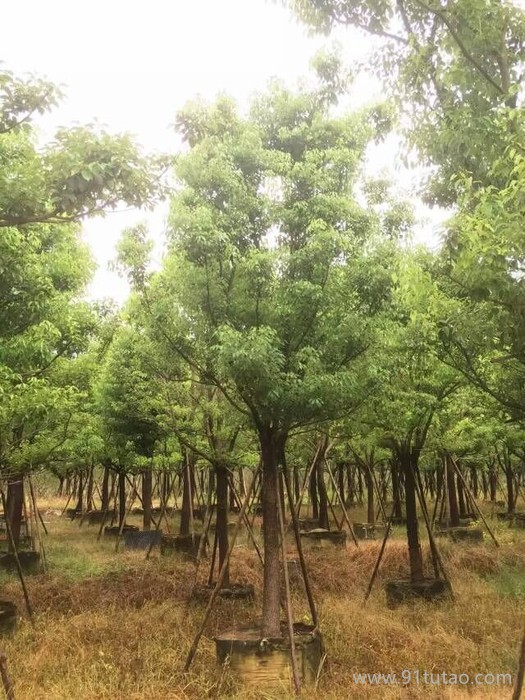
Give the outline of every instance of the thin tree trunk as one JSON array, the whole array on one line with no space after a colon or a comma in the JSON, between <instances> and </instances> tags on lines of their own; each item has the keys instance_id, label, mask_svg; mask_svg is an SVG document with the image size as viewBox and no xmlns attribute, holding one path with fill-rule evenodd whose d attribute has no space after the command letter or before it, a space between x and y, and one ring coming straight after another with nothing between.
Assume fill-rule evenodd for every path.
<instances>
[{"instance_id":1,"label":"thin tree trunk","mask_svg":"<svg viewBox=\"0 0 525 700\"><path fill-rule=\"evenodd\" d=\"M101 510L105 512L109 511L109 486L110 468L108 464L104 462L103 469L104 467L103 475L101 493Z\"/></svg>"},{"instance_id":2,"label":"thin tree trunk","mask_svg":"<svg viewBox=\"0 0 525 700\"><path fill-rule=\"evenodd\" d=\"M446 462L446 470L447 486L449 505L450 524L453 528L459 526L459 518L460 520L458 504L455 473L449 456L447 454L445 458Z\"/></svg>"},{"instance_id":3,"label":"thin tree trunk","mask_svg":"<svg viewBox=\"0 0 525 700\"><path fill-rule=\"evenodd\" d=\"M153 475L151 469L147 469L142 472L142 493L143 515L143 529L148 532L151 529L152 519L152 497Z\"/></svg>"},{"instance_id":4,"label":"thin tree trunk","mask_svg":"<svg viewBox=\"0 0 525 700\"><path fill-rule=\"evenodd\" d=\"M227 468L221 464L215 464L217 503L216 531L218 543L219 557L219 570L220 572L227 557L229 547L228 536L228 515L229 507L228 498L229 492ZM227 566L223 580L223 588L228 587L230 582L229 575L229 566Z\"/></svg>"},{"instance_id":5,"label":"thin tree trunk","mask_svg":"<svg viewBox=\"0 0 525 700\"><path fill-rule=\"evenodd\" d=\"M122 528L125 520L126 514L126 476L125 471L121 469L118 473L119 499L119 528Z\"/></svg>"}]
</instances>

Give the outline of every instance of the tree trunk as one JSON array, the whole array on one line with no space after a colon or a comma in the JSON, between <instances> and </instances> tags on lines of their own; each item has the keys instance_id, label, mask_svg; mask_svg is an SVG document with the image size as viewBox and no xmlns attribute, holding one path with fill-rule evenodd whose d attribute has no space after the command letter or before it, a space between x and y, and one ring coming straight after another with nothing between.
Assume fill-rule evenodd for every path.
<instances>
[{"instance_id":1,"label":"tree trunk","mask_svg":"<svg viewBox=\"0 0 525 700\"><path fill-rule=\"evenodd\" d=\"M507 492L508 513L514 513L515 509L514 482L513 474L512 470L511 465L507 462L504 469L505 473Z\"/></svg>"},{"instance_id":2,"label":"tree trunk","mask_svg":"<svg viewBox=\"0 0 525 700\"><path fill-rule=\"evenodd\" d=\"M329 530L328 496L325 481L325 472L324 468L326 451L328 444L328 436L323 436L321 445L318 451L316 467L314 471L317 477L317 489L319 497L319 524L320 528Z\"/></svg>"},{"instance_id":3,"label":"tree trunk","mask_svg":"<svg viewBox=\"0 0 525 700\"><path fill-rule=\"evenodd\" d=\"M417 467L413 459L409 448L405 448L401 455L401 464L405 479L405 494L407 539L408 541L410 568L410 576L412 582L418 582L424 579L422 551L419 537L417 513L416 488L415 484L414 471Z\"/></svg>"},{"instance_id":4,"label":"tree trunk","mask_svg":"<svg viewBox=\"0 0 525 700\"><path fill-rule=\"evenodd\" d=\"M400 472L398 460L391 460L392 486L393 508L394 518L402 518L401 492L400 479Z\"/></svg>"},{"instance_id":5,"label":"tree trunk","mask_svg":"<svg viewBox=\"0 0 525 700\"><path fill-rule=\"evenodd\" d=\"M280 625L280 528L278 511L279 505L279 484L277 464L279 443L278 437L270 428L260 430L259 436L261 449L263 481L262 486L263 529L264 549L264 574L262 616L262 638L277 638L281 637ZM283 447L286 440L281 439Z\"/></svg>"},{"instance_id":6,"label":"tree trunk","mask_svg":"<svg viewBox=\"0 0 525 700\"><path fill-rule=\"evenodd\" d=\"M94 465L95 464L91 463L88 474L87 488L86 495L86 510L89 511L93 509L93 501L94 479Z\"/></svg>"},{"instance_id":7,"label":"tree trunk","mask_svg":"<svg viewBox=\"0 0 525 700\"><path fill-rule=\"evenodd\" d=\"M143 513L143 529L147 531L151 530L152 516L152 491L153 477L151 469L147 469L142 472L142 491Z\"/></svg>"},{"instance_id":8,"label":"tree trunk","mask_svg":"<svg viewBox=\"0 0 525 700\"><path fill-rule=\"evenodd\" d=\"M497 476L497 472L493 462L490 466L489 478L490 494L490 502L495 503L497 499L497 483L498 481Z\"/></svg>"},{"instance_id":9,"label":"tree trunk","mask_svg":"<svg viewBox=\"0 0 525 700\"><path fill-rule=\"evenodd\" d=\"M77 489L78 487L77 496L77 501L76 508L77 512L83 512L83 492L84 488L83 477L83 473L79 472L78 476Z\"/></svg>"},{"instance_id":10,"label":"tree trunk","mask_svg":"<svg viewBox=\"0 0 525 700\"><path fill-rule=\"evenodd\" d=\"M6 516L8 518L13 540L17 550L19 549L24 499L24 493L23 474L18 474L8 480L6 507L7 511ZM9 551L13 552L13 545L9 541Z\"/></svg>"},{"instance_id":11,"label":"tree trunk","mask_svg":"<svg viewBox=\"0 0 525 700\"><path fill-rule=\"evenodd\" d=\"M319 505L318 500L317 481L317 477L316 468L314 468L310 476L309 487L309 491L310 499L312 506L312 518L318 521L319 517Z\"/></svg>"},{"instance_id":12,"label":"tree trunk","mask_svg":"<svg viewBox=\"0 0 525 700\"><path fill-rule=\"evenodd\" d=\"M294 463L293 470L293 486L294 494L293 503L297 503L300 497L301 493L301 488L299 470L297 463Z\"/></svg>"},{"instance_id":13,"label":"tree trunk","mask_svg":"<svg viewBox=\"0 0 525 700\"><path fill-rule=\"evenodd\" d=\"M470 470L471 478L471 486L473 495L475 499L477 499L479 494L479 486L478 473L476 468L472 467Z\"/></svg>"},{"instance_id":14,"label":"tree trunk","mask_svg":"<svg viewBox=\"0 0 525 700\"><path fill-rule=\"evenodd\" d=\"M340 461L337 465L337 477L339 494L341 498L342 503L346 505L346 493L344 477L344 466Z\"/></svg>"},{"instance_id":15,"label":"tree trunk","mask_svg":"<svg viewBox=\"0 0 525 700\"><path fill-rule=\"evenodd\" d=\"M193 490L192 488L193 462L189 454L187 454L185 463L183 464L182 471L182 486L183 492L180 529L180 534L186 536L190 534L191 511L193 507Z\"/></svg>"},{"instance_id":16,"label":"tree trunk","mask_svg":"<svg viewBox=\"0 0 525 700\"><path fill-rule=\"evenodd\" d=\"M229 490L228 479L228 470L223 464L215 464L217 504L216 531L218 544L219 560L219 571L220 571L227 556L229 546L228 537L228 514L229 510L228 497ZM228 565L223 581L223 588L229 587L229 567Z\"/></svg>"},{"instance_id":17,"label":"tree trunk","mask_svg":"<svg viewBox=\"0 0 525 700\"><path fill-rule=\"evenodd\" d=\"M460 517L459 513L458 502L456 487L456 483L455 472L449 455L445 455L445 459L446 469L447 487L449 506L450 525L453 527L459 526L459 521Z\"/></svg>"},{"instance_id":18,"label":"tree trunk","mask_svg":"<svg viewBox=\"0 0 525 700\"><path fill-rule=\"evenodd\" d=\"M347 475L347 480L348 488L346 505L349 507L353 507L355 500L355 481L354 479L355 471L351 463L348 463L346 467Z\"/></svg>"},{"instance_id":19,"label":"tree trunk","mask_svg":"<svg viewBox=\"0 0 525 700\"><path fill-rule=\"evenodd\" d=\"M104 463L104 467L102 484L101 493L101 511L109 511L109 484L110 468L108 463Z\"/></svg>"},{"instance_id":20,"label":"tree trunk","mask_svg":"<svg viewBox=\"0 0 525 700\"><path fill-rule=\"evenodd\" d=\"M375 524L375 513L374 490L374 483L373 478L372 467L369 463L364 466L364 473L367 492L367 522L372 525Z\"/></svg>"},{"instance_id":21,"label":"tree trunk","mask_svg":"<svg viewBox=\"0 0 525 700\"><path fill-rule=\"evenodd\" d=\"M120 470L118 474L119 498L119 528L122 527L125 521L126 513L126 475L124 470Z\"/></svg>"},{"instance_id":22,"label":"tree trunk","mask_svg":"<svg viewBox=\"0 0 525 700\"><path fill-rule=\"evenodd\" d=\"M468 512L467 510L466 497L464 487L461 479L458 474L456 477L458 497L459 513L459 518L465 518ZM458 464L458 469L460 468Z\"/></svg>"}]
</instances>

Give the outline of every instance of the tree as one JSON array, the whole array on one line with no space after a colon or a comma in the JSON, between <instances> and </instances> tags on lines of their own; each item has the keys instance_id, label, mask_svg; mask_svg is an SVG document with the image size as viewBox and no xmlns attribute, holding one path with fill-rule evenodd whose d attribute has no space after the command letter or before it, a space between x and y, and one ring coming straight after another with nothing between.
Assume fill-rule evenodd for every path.
<instances>
[{"instance_id":1,"label":"tree","mask_svg":"<svg viewBox=\"0 0 525 700\"><path fill-rule=\"evenodd\" d=\"M0 75L0 161L2 165L2 175L0 179L0 227L14 227L38 223L63 223L77 221L83 217L101 214L122 204L136 207L151 206L163 191L162 175L167 166L166 158L144 156L129 135L114 136L92 126L60 129L51 143L37 148L33 120L36 114L43 114L58 103L61 93L52 83L34 78L23 80L2 69Z\"/></svg>"},{"instance_id":2,"label":"tree","mask_svg":"<svg viewBox=\"0 0 525 700\"><path fill-rule=\"evenodd\" d=\"M435 0L286 0L299 17L315 30L327 33L338 23L381 38L374 44L376 67L385 87L397 100L409 146L416 146L419 161L435 167L424 196L430 201L445 205L453 205L457 196L450 177L465 171L478 183L490 184L492 176L490 169L508 144L508 137L523 130L517 112L523 60L525 56L525 21L523 12L512 2L497 0L456 0L444 4Z\"/></svg>"},{"instance_id":3,"label":"tree","mask_svg":"<svg viewBox=\"0 0 525 700\"><path fill-rule=\"evenodd\" d=\"M178 125L191 149L188 155L179 158L176 171L182 187L173 201L170 219L171 245L161 273L146 281L145 300L156 335L187 365L199 380L213 385L252 423L260 442L263 477L263 529L265 552L262 636L280 638L279 495L279 469L288 436L294 429L333 419L352 410L370 389L363 355L372 339L372 319L388 298L389 270L378 239L378 219L358 205L351 194L367 142L374 134L380 112L377 108L355 115L333 119L328 113L341 87L337 59L318 60L319 85L292 93L277 82L254 103L248 119L241 119L230 100L222 97L212 108L195 102L178 116ZM145 267L137 238L126 245L139 279Z\"/></svg>"}]
</instances>

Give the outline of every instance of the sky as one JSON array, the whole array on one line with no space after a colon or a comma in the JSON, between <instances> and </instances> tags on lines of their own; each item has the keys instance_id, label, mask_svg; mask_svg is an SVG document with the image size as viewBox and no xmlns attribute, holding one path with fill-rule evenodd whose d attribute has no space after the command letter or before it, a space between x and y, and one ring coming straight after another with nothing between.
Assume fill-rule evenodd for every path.
<instances>
[{"instance_id":1,"label":"sky","mask_svg":"<svg viewBox=\"0 0 525 700\"><path fill-rule=\"evenodd\" d=\"M35 73L63 86L66 96L58 108L38 123L43 138L51 137L56 127L97 121L113 132L131 132L148 151L174 152L180 146L173 127L176 112L189 100L199 95L210 101L221 91L231 95L243 106L253 93L264 89L269 79L276 76L292 83L308 71L309 60L320 49L338 40L344 48L345 57L351 65L365 58L372 48L371 38L341 29L330 37L309 36L306 28L294 19L291 12L272 0L93 0L85 4L65 0L17 0L2 7L3 30L1 59L5 67L19 73ZM84 223L84 235L99 266L89 290L90 298L112 297L121 302L128 292L126 281L108 269L108 263L115 257L114 247L123 229L145 219L156 241L155 256L160 260L166 211L165 205L153 214L138 212L111 213L104 219L94 219ZM353 86L354 105L378 99L380 93L378 83L362 75ZM396 146L392 141L387 148L374 153L374 169L396 168ZM438 219L431 217L426 236L431 238L438 225ZM410 186L410 175L397 172L393 175Z\"/></svg>"}]
</instances>

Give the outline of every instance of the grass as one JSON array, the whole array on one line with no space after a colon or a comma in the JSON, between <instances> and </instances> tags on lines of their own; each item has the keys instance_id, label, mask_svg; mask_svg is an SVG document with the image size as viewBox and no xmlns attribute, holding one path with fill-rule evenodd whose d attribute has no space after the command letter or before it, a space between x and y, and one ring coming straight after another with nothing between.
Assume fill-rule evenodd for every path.
<instances>
[{"instance_id":1,"label":"grass","mask_svg":"<svg viewBox=\"0 0 525 700\"><path fill-rule=\"evenodd\" d=\"M213 635L226 627L252 620L260 614L259 604L220 601L215 608L189 675L182 672L185 657L203 614L203 605L187 602L195 577L194 566L180 558L154 556L147 562L141 552L114 552L114 543L96 540L97 530L50 514L45 546L50 567L47 574L27 578L30 596L37 616L34 629L24 618L16 635L2 641L18 700L33 698L95 700L189 699L216 698L285 700L292 695L287 688L272 693L239 688L227 672L216 667ZM411 605L392 612L385 607L383 585L386 580L406 575L408 566L405 543L399 538L389 542L376 586L366 606L362 602L380 543L362 543L358 550L349 543L347 551L324 551L307 555L328 656L317 689L304 690L302 698L454 698L458 697L505 698L511 695L509 687L464 689L440 686L377 687L353 684L352 673L400 672L404 669L453 673L501 673L514 671L523 626L525 570L525 532L495 525L502 546L439 543L455 592L455 602L430 605ZM232 581L252 583L260 593L262 582L260 567L255 551L245 544L235 549L232 565ZM2 576L2 597L15 600L23 611L22 594L16 576ZM307 605L300 590L293 590L294 615L298 621L307 615ZM206 563L199 574L200 581L205 575Z\"/></svg>"}]
</instances>

